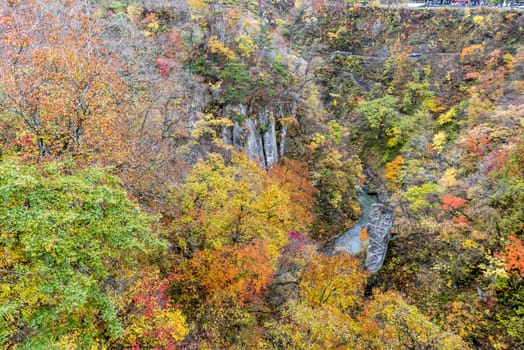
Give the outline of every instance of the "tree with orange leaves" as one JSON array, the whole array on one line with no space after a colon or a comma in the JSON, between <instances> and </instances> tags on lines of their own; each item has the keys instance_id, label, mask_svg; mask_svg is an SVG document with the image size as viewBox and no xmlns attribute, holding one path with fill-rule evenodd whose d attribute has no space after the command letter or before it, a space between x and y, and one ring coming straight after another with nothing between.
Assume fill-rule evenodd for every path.
<instances>
[{"instance_id":1,"label":"tree with orange leaves","mask_svg":"<svg viewBox=\"0 0 524 350\"><path fill-rule=\"evenodd\" d=\"M509 240L511 241L506 246L504 251L496 255L498 259L499 257L504 263L504 269L509 273L517 276L524 277L524 247L521 240L514 235L510 235Z\"/></svg>"},{"instance_id":2,"label":"tree with orange leaves","mask_svg":"<svg viewBox=\"0 0 524 350\"><path fill-rule=\"evenodd\" d=\"M272 278L273 271L271 267L268 253L262 241L257 241L252 244L225 246L215 250L200 250L186 263L181 265L178 270L178 281L174 284L187 291L194 290L189 293L180 293L182 299L205 300L210 304L221 302L233 303L242 306L248 305L261 295L267 288Z\"/></svg>"},{"instance_id":3,"label":"tree with orange leaves","mask_svg":"<svg viewBox=\"0 0 524 350\"><path fill-rule=\"evenodd\" d=\"M2 81L0 92L0 106L14 125L18 134L27 136L33 147L28 147L29 156L39 155L56 157L66 154L87 159L122 161L126 154L122 138L123 128L119 128L125 111L125 86L119 74L119 65L113 54L104 48L99 38L102 26L88 10L85 4L53 1L43 3L38 1L11 2L8 19L3 24L4 28L0 41L0 74Z\"/></svg>"},{"instance_id":4,"label":"tree with orange leaves","mask_svg":"<svg viewBox=\"0 0 524 350\"><path fill-rule=\"evenodd\" d=\"M198 347L217 347L224 348L229 346L237 340L238 330L242 329L248 338L255 335L254 327L256 324L253 311L257 311L264 306L264 297L272 280L274 272L268 252L263 241L258 240L251 243L223 246L217 249L207 249L196 252L191 259L180 262L176 268L171 288L177 304L181 306L193 323L193 334L202 339ZM246 324L246 320L251 320L250 324Z\"/></svg>"},{"instance_id":5,"label":"tree with orange leaves","mask_svg":"<svg viewBox=\"0 0 524 350\"><path fill-rule=\"evenodd\" d=\"M304 225L310 224L312 220L313 205L314 201L313 197L316 191L308 179L309 177L307 165L301 162L292 159L284 158L283 163L273 167L268 174L271 181L287 192L289 193L290 202L294 204L290 208L290 215L294 218L295 222ZM295 230L299 230L303 227L294 227Z\"/></svg>"}]
</instances>

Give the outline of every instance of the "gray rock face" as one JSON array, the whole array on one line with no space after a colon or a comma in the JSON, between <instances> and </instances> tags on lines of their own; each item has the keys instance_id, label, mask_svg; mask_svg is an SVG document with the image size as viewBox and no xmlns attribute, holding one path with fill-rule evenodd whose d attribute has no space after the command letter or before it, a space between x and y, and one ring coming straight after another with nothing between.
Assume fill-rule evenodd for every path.
<instances>
[{"instance_id":1,"label":"gray rock face","mask_svg":"<svg viewBox=\"0 0 524 350\"><path fill-rule=\"evenodd\" d=\"M278 162L279 154L279 147L276 135L276 121L273 113L265 109L260 110L256 118L248 118L247 107L243 105L234 106L228 105L225 109L225 113L228 118L234 120L233 127L222 127L222 140L224 145L232 145L237 151L243 151L247 154L248 158L269 169ZM282 143L280 151L283 155L284 149Z\"/></svg>"},{"instance_id":2,"label":"gray rock face","mask_svg":"<svg viewBox=\"0 0 524 350\"><path fill-rule=\"evenodd\" d=\"M286 140L287 132L287 128L285 125L281 125L280 132L281 141L280 142L280 156L281 158L284 157L285 153Z\"/></svg>"},{"instance_id":3,"label":"gray rock face","mask_svg":"<svg viewBox=\"0 0 524 350\"><path fill-rule=\"evenodd\" d=\"M233 106L229 105L225 107L225 115L230 119L234 120L234 123L232 129L225 127L222 128L222 140L225 145L231 145L237 150L241 150L243 147L242 143L243 129L241 124L237 120L241 119L246 117L247 113L247 107L241 104L237 106Z\"/></svg>"},{"instance_id":4,"label":"gray rock face","mask_svg":"<svg viewBox=\"0 0 524 350\"><path fill-rule=\"evenodd\" d=\"M257 131L255 123L252 119L247 119L244 123L247 132L246 141L244 146L244 150L247 154L248 158L260 164L264 164L264 157L262 141L260 135Z\"/></svg>"},{"instance_id":5,"label":"gray rock face","mask_svg":"<svg viewBox=\"0 0 524 350\"><path fill-rule=\"evenodd\" d=\"M388 244L390 239L390 232L393 222L394 215L392 209L388 208L382 203L376 203L371 206L367 231L369 240L369 244L365 264L370 271L376 272L382 267L387 251Z\"/></svg>"},{"instance_id":6,"label":"gray rock face","mask_svg":"<svg viewBox=\"0 0 524 350\"><path fill-rule=\"evenodd\" d=\"M231 129L224 126L223 128L222 126L222 141L224 145L232 145L233 138L232 135L232 131Z\"/></svg>"},{"instance_id":7,"label":"gray rock face","mask_svg":"<svg viewBox=\"0 0 524 350\"><path fill-rule=\"evenodd\" d=\"M236 151L237 150L241 150L242 146L241 139L243 131L241 127L239 122L235 121L233 127L232 134L231 132L232 137L231 142L228 144L232 144Z\"/></svg>"},{"instance_id":8,"label":"gray rock face","mask_svg":"<svg viewBox=\"0 0 524 350\"><path fill-rule=\"evenodd\" d=\"M262 137L264 152L265 160L265 164L267 168L271 168L278 160L278 152L276 136L275 127L275 119L273 113L270 113L265 110L259 111L259 122L261 125L263 132Z\"/></svg>"}]
</instances>

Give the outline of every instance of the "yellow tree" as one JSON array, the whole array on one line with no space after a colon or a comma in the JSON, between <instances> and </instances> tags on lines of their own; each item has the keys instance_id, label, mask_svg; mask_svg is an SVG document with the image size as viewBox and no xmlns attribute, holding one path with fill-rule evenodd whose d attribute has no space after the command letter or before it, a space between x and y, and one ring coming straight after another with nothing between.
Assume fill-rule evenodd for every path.
<instances>
[{"instance_id":1,"label":"yellow tree","mask_svg":"<svg viewBox=\"0 0 524 350\"><path fill-rule=\"evenodd\" d=\"M279 322L267 324L268 335L266 339L270 346L279 348L340 349L446 349L467 348L460 337L443 331L433 324L414 306L408 304L395 292L378 293L371 299L364 299L364 286L366 282L366 275L359 267L359 261L353 257L341 254L336 256L314 255L305 268L300 278L299 289L300 298L288 301Z\"/></svg>"},{"instance_id":2,"label":"yellow tree","mask_svg":"<svg viewBox=\"0 0 524 350\"><path fill-rule=\"evenodd\" d=\"M387 186L392 190L396 190L401 188L402 184L402 172L404 169L404 158L399 155L395 159L391 161L386 164L384 177L386 178L387 182Z\"/></svg>"},{"instance_id":3,"label":"yellow tree","mask_svg":"<svg viewBox=\"0 0 524 350\"><path fill-rule=\"evenodd\" d=\"M359 317L362 327L364 337L363 341L368 344L369 348L377 349L381 349L385 348L384 344L387 344L387 349L467 349L468 348L461 338L453 334L442 331L434 324L429 321L415 306L407 304L399 294L395 292L378 293L366 306L363 313Z\"/></svg>"},{"instance_id":4,"label":"yellow tree","mask_svg":"<svg viewBox=\"0 0 524 350\"><path fill-rule=\"evenodd\" d=\"M363 301L360 295L363 295L366 276L359 268L359 260L351 256L343 254L330 257L323 255L315 254L305 268L300 278L299 287L300 300L290 300L284 309L281 321L277 324L271 324L268 329L269 333L268 340L276 347L282 348L319 349L366 348L360 343L361 333L361 328L355 317L361 308Z\"/></svg>"},{"instance_id":5,"label":"yellow tree","mask_svg":"<svg viewBox=\"0 0 524 350\"><path fill-rule=\"evenodd\" d=\"M294 221L290 214L290 209L295 204L290 201L288 193L270 180L263 171L243 154L233 154L232 165L227 165L219 154L209 154L207 159L197 162L184 183L175 190L173 202L174 219L179 223L177 227L177 239L182 248L190 253L198 249L218 249L226 245L250 243L256 239L264 241L272 262L276 262L277 250L286 243L288 233L296 227L304 227L303 223Z\"/></svg>"},{"instance_id":6,"label":"yellow tree","mask_svg":"<svg viewBox=\"0 0 524 350\"><path fill-rule=\"evenodd\" d=\"M307 265L301 277L300 290L302 298L311 306L317 308L327 305L337 308L344 311L357 307L360 302L360 295L362 294L366 280L366 276L364 272L359 269L359 260L346 254L342 254L331 257L323 255L318 255Z\"/></svg>"}]
</instances>

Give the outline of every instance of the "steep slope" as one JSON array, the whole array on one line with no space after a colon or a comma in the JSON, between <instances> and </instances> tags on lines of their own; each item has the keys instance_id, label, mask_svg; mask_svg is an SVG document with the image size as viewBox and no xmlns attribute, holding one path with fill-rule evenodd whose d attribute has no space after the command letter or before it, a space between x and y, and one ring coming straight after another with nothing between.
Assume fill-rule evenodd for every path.
<instances>
[{"instance_id":1,"label":"steep slope","mask_svg":"<svg viewBox=\"0 0 524 350\"><path fill-rule=\"evenodd\" d=\"M0 5L0 165L0 196L7 211L1 216L0 313L4 328L0 341L3 347L109 348L268 349L334 348L521 349L524 342L524 247L524 198L523 17L521 11L458 7L429 9L383 8L345 2L303 1L106 1L16 0ZM320 253L357 221L362 212L356 195L360 187L377 188L379 202L394 210L393 236L380 271L365 270L363 254L330 256Z\"/></svg>"},{"instance_id":2,"label":"steep slope","mask_svg":"<svg viewBox=\"0 0 524 350\"><path fill-rule=\"evenodd\" d=\"M389 204L396 209L393 241L384 267L371 282L383 290L398 290L443 328L457 332L476 348L518 347L523 339L518 306L522 304L522 280L502 252L510 235L518 241L522 235L522 103L522 35L524 20L521 12L463 8L449 9L386 9L333 4L326 6L279 3L257 9L250 3L230 4L195 2L188 6L189 15L176 18L176 9L152 8L135 12L134 25L147 33L153 13L163 29L148 35L155 38L158 82L178 85L183 92L189 81L204 91L196 98L176 101L189 112L187 119L171 124L190 128L188 158L198 158L213 150L228 154L233 150L242 150L263 167L269 168L284 156L305 160L316 188L315 219L311 228L312 236L326 242L350 227L359 214L356 193L362 161L388 190ZM171 10L173 21L161 22ZM171 119L175 109L161 118Z\"/></svg>"},{"instance_id":3,"label":"steep slope","mask_svg":"<svg viewBox=\"0 0 524 350\"><path fill-rule=\"evenodd\" d=\"M309 22L302 20L292 25L303 29L293 34L298 43L319 52L324 61L315 74L324 93L322 98L331 117L350 130L348 145L360 154L362 160L378 173L389 191L390 202L397 210L394 230L397 234L391 245L385 268L377 275L376 286L401 291L415 304L445 328L459 332L472 346L480 348L520 347L523 341L519 307L522 303L522 274L510 259L522 259L522 253L517 250L523 235L522 180L524 173L522 158L523 116L522 35L524 20L520 12L460 9L414 10L385 10L365 8L338 11L332 8Z\"/></svg>"}]
</instances>

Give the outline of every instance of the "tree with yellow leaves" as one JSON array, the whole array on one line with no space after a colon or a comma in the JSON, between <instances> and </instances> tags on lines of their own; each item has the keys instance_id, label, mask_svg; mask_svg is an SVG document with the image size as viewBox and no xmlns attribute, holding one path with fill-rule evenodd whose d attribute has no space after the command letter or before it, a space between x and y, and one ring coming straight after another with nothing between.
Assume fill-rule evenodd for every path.
<instances>
[{"instance_id":1,"label":"tree with yellow leaves","mask_svg":"<svg viewBox=\"0 0 524 350\"><path fill-rule=\"evenodd\" d=\"M402 185L402 172L404 168L404 158L399 155L392 161L387 163L386 165L384 177L386 178L387 182L387 186L392 190L396 189L400 189Z\"/></svg>"},{"instance_id":2,"label":"tree with yellow leaves","mask_svg":"<svg viewBox=\"0 0 524 350\"><path fill-rule=\"evenodd\" d=\"M209 154L207 159L197 162L183 184L175 189L173 199L175 219L180 223L176 229L176 236L181 248L189 253L202 248L218 249L226 245L251 242L256 239L267 242L267 248L274 263L279 248L286 244L287 234L296 227L303 228L304 224L293 220L289 211L295 204L290 202L289 194L272 181L254 162L248 160L244 154L234 153L231 166L227 164L219 154Z\"/></svg>"}]
</instances>

